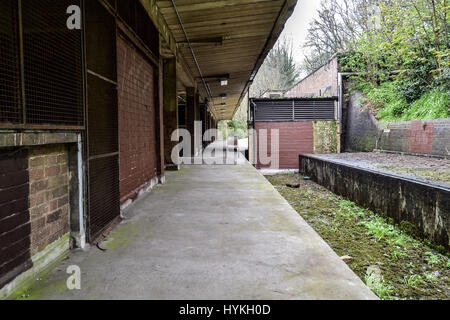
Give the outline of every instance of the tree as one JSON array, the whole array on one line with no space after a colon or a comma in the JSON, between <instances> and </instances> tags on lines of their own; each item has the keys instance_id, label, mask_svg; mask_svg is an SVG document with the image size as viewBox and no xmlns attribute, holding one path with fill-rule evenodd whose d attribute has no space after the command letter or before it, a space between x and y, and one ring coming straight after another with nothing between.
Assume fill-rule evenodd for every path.
<instances>
[{"instance_id":1,"label":"tree","mask_svg":"<svg viewBox=\"0 0 450 320\"><path fill-rule=\"evenodd\" d=\"M283 36L277 43L268 55L255 78L250 90L251 97L258 97L268 90L287 90L294 86L298 79L300 74L297 66L294 60L293 47L292 39Z\"/></svg>"},{"instance_id":2,"label":"tree","mask_svg":"<svg viewBox=\"0 0 450 320\"><path fill-rule=\"evenodd\" d=\"M337 53L344 52L355 49L356 43L363 34L373 27L372 18L376 14L377 0L322 0L321 5L317 13L317 18L312 21L308 29L307 43L303 46L306 52L302 66L302 69L308 74L316 70L322 66Z\"/></svg>"}]
</instances>

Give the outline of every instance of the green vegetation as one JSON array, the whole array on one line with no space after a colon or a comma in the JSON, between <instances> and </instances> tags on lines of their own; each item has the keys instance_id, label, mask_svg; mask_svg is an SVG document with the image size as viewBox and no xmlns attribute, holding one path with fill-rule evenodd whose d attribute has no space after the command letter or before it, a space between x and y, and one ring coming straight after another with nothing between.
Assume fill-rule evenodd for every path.
<instances>
[{"instance_id":1,"label":"green vegetation","mask_svg":"<svg viewBox=\"0 0 450 320\"><path fill-rule=\"evenodd\" d=\"M248 138L247 121L248 103L248 99L249 98L245 97L238 110L231 121L220 121L218 125L218 130L221 136L221 138L225 139L230 136L235 136L241 139Z\"/></svg>"},{"instance_id":2,"label":"green vegetation","mask_svg":"<svg viewBox=\"0 0 450 320\"><path fill-rule=\"evenodd\" d=\"M340 256L349 256L353 258L347 264L381 299L450 299L450 253L442 247L433 246L427 241L419 237L415 227L405 221L396 226L391 219L367 209L363 208L352 202L344 199L311 181L304 181L300 175L287 174L266 177L280 193L307 222L331 247ZM300 188L289 188L287 184L293 185L300 184Z\"/></svg>"},{"instance_id":3,"label":"green vegetation","mask_svg":"<svg viewBox=\"0 0 450 320\"><path fill-rule=\"evenodd\" d=\"M323 0L318 11L318 17L310 24L305 49L306 53L303 68L309 73L326 63L332 56L338 55L344 71L356 73L353 77L355 88L362 88L368 98L368 104L377 108L368 108L383 121L393 121L419 119L430 119L450 117L449 109L450 105L450 38L449 33L450 9L449 0Z\"/></svg>"},{"instance_id":4,"label":"green vegetation","mask_svg":"<svg viewBox=\"0 0 450 320\"><path fill-rule=\"evenodd\" d=\"M371 105L371 110L378 110L378 118L383 121L399 121L420 120L446 118L450 117L450 92L443 87L438 87L426 92L418 99L409 103L402 93L402 88L400 83L396 81L387 81L378 86L375 86L367 82L359 83L356 89L363 91L366 95L368 100L363 103Z\"/></svg>"},{"instance_id":5,"label":"green vegetation","mask_svg":"<svg viewBox=\"0 0 450 320\"><path fill-rule=\"evenodd\" d=\"M418 119L450 118L450 44L448 30L448 22L450 7L446 0L381 0L377 5L379 12L373 18L379 20L372 29L365 30L360 36L349 53L342 58L345 70L359 73L354 78L357 88L362 89L371 104L379 110L377 117L383 121L402 121Z\"/></svg>"},{"instance_id":6,"label":"green vegetation","mask_svg":"<svg viewBox=\"0 0 450 320\"><path fill-rule=\"evenodd\" d=\"M405 284L406 284L411 287L416 287L420 284L422 284L424 283L423 278L419 275L413 274L415 275L408 276L410 277L405 277L404 280Z\"/></svg>"},{"instance_id":7,"label":"green vegetation","mask_svg":"<svg viewBox=\"0 0 450 320\"><path fill-rule=\"evenodd\" d=\"M439 170L428 168L408 168L399 166L395 166L377 165L378 168L383 169L389 170L394 172L412 174L418 176L424 177L428 180L447 183L450 183L450 170Z\"/></svg>"},{"instance_id":8,"label":"green vegetation","mask_svg":"<svg viewBox=\"0 0 450 320\"><path fill-rule=\"evenodd\" d=\"M365 278L365 282L368 287L381 299L391 299L391 294L393 293L393 289L390 285L386 284L382 276L379 276L373 273L369 273L371 274L366 274Z\"/></svg>"}]
</instances>

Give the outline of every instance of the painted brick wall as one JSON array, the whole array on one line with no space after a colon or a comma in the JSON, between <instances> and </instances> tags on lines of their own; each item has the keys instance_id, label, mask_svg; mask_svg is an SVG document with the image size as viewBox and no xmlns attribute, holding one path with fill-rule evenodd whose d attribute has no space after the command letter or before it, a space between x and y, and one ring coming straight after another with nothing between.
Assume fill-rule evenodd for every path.
<instances>
[{"instance_id":1,"label":"painted brick wall","mask_svg":"<svg viewBox=\"0 0 450 320\"><path fill-rule=\"evenodd\" d=\"M301 81L293 88L285 93L283 97L290 98L313 97L327 97L338 96L338 59L334 58L321 68Z\"/></svg>"},{"instance_id":2,"label":"painted brick wall","mask_svg":"<svg viewBox=\"0 0 450 320\"><path fill-rule=\"evenodd\" d=\"M33 255L44 249L48 245L59 239L66 234L70 232L69 223L69 182L68 151L66 146L49 146L45 147L35 147L29 150L29 201L31 228L31 254Z\"/></svg>"},{"instance_id":3,"label":"painted brick wall","mask_svg":"<svg viewBox=\"0 0 450 320\"><path fill-rule=\"evenodd\" d=\"M268 137L268 145L267 150L269 155L271 155L271 145L272 141L271 134L271 129L279 130L279 159L280 169L298 169L299 163L299 154L309 154L314 153L314 133L313 122L256 122L256 130L258 139L258 150L261 142L259 138L261 129L266 129ZM267 166L261 164L260 158L258 153L257 158L257 168L267 168Z\"/></svg>"},{"instance_id":4,"label":"painted brick wall","mask_svg":"<svg viewBox=\"0 0 450 320\"><path fill-rule=\"evenodd\" d=\"M130 42L119 36L117 44L118 64L118 84L119 118L120 164L120 182L121 204L135 198L140 190L146 186L153 178L157 177L156 123L155 119L156 111L155 103L154 70L150 64Z\"/></svg>"},{"instance_id":5,"label":"painted brick wall","mask_svg":"<svg viewBox=\"0 0 450 320\"><path fill-rule=\"evenodd\" d=\"M29 194L28 155L27 150L9 149L4 149L0 151L0 288L11 280L19 273L31 267L31 253L30 249L31 233L30 217L28 200Z\"/></svg>"}]
</instances>

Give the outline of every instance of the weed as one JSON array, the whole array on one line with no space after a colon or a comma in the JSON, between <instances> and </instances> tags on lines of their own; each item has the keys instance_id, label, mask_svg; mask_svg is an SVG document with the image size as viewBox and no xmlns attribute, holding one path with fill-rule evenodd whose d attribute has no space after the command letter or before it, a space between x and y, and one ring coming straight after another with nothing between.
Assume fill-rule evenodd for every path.
<instances>
[{"instance_id":1,"label":"weed","mask_svg":"<svg viewBox=\"0 0 450 320\"><path fill-rule=\"evenodd\" d=\"M420 284L424 283L424 281L422 277L419 275L415 274L408 277L406 275L404 278L404 283L409 286L413 287L417 287Z\"/></svg>"},{"instance_id":2,"label":"weed","mask_svg":"<svg viewBox=\"0 0 450 320\"><path fill-rule=\"evenodd\" d=\"M383 218L378 216L372 215L369 221L362 221L360 224L364 226L368 229L368 234L373 236L375 237L377 241L379 241L384 238L389 238L395 236L396 234L394 226L387 224Z\"/></svg>"},{"instance_id":3,"label":"weed","mask_svg":"<svg viewBox=\"0 0 450 320\"><path fill-rule=\"evenodd\" d=\"M406 253L400 250L396 250L391 253L393 254L391 254L394 259L398 259L403 258L409 256Z\"/></svg>"},{"instance_id":4,"label":"weed","mask_svg":"<svg viewBox=\"0 0 450 320\"><path fill-rule=\"evenodd\" d=\"M393 292L394 291L392 287L385 283L385 282L382 276L373 273L369 274L366 274L365 279L366 285L381 299L390 299Z\"/></svg>"},{"instance_id":5,"label":"weed","mask_svg":"<svg viewBox=\"0 0 450 320\"><path fill-rule=\"evenodd\" d=\"M340 210L339 209L339 214L346 218L356 217L363 218L365 217L365 213L363 209L359 207L354 203L350 201L346 200L342 200L339 204Z\"/></svg>"},{"instance_id":6,"label":"weed","mask_svg":"<svg viewBox=\"0 0 450 320\"><path fill-rule=\"evenodd\" d=\"M424 274L426 281L432 283L436 283L438 279L438 275L435 273L429 273L428 272L424 273Z\"/></svg>"},{"instance_id":7,"label":"weed","mask_svg":"<svg viewBox=\"0 0 450 320\"><path fill-rule=\"evenodd\" d=\"M434 255L434 254L430 252L426 252L425 254L427 257L427 261L428 265L436 265L440 263L441 261L440 257L438 255Z\"/></svg>"}]
</instances>

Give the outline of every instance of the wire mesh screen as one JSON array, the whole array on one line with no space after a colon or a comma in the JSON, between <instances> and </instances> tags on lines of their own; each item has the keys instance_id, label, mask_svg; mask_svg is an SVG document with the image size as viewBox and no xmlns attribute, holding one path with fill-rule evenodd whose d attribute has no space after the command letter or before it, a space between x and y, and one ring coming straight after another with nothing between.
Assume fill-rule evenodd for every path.
<instances>
[{"instance_id":1,"label":"wire mesh screen","mask_svg":"<svg viewBox=\"0 0 450 320\"><path fill-rule=\"evenodd\" d=\"M119 151L118 138L118 118L117 95L116 86L97 77L90 75L88 77L88 94L89 104L88 113L89 127L89 156L96 156L113 153Z\"/></svg>"},{"instance_id":2,"label":"wire mesh screen","mask_svg":"<svg viewBox=\"0 0 450 320\"><path fill-rule=\"evenodd\" d=\"M156 57L159 57L159 33L157 29L148 15L144 7L139 0L117 0L117 10L118 14L136 33L141 40Z\"/></svg>"},{"instance_id":3,"label":"wire mesh screen","mask_svg":"<svg viewBox=\"0 0 450 320\"><path fill-rule=\"evenodd\" d=\"M83 126L83 88L82 65L82 35L81 30L68 30L66 9L71 5L81 6L80 0L22 0L23 42L24 54L26 123L32 124L41 124L60 125Z\"/></svg>"},{"instance_id":4,"label":"wire mesh screen","mask_svg":"<svg viewBox=\"0 0 450 320\"><path fill-rule=\"evenodd\" d=\"M22 109L20 105L20 84L19 59L18 18L18 6L16 0L2 0L0 3L0 87L0 122L5 123L22 123Z\"/></svg>"},{"instance_id":5,"label":"wire mesh screen","mask_svg":"<svg viewBox=\"0 0 450 320\"><path fill-rule=\"evenodd\" d=\"M93 242L101 236L103 231L120 215L120 193L118 185L119 181L119 171L118 156L112 156L110 157L102 158L89 161L89 169L90 173L89 178L89 219L90 241Z\"/></svg>"}]
</instances>

